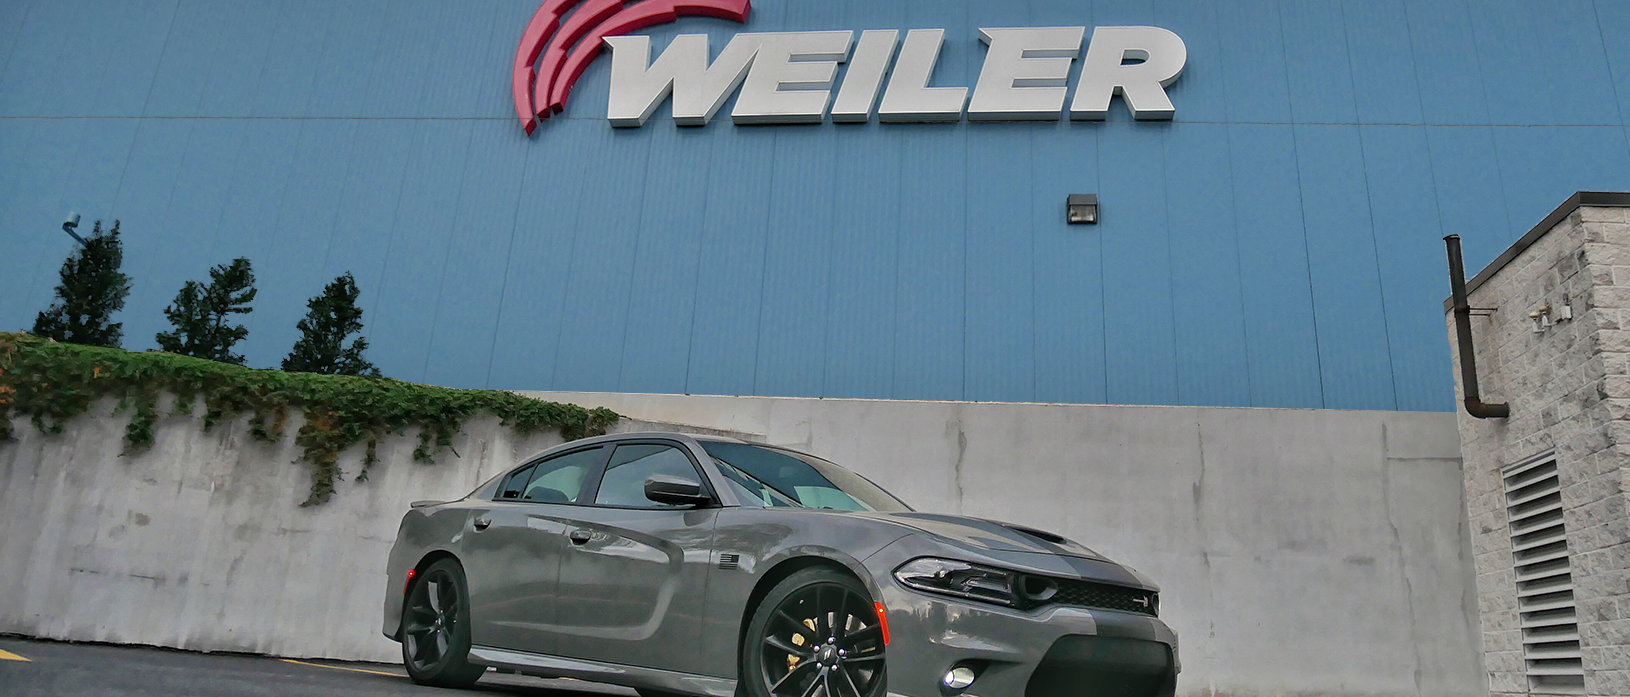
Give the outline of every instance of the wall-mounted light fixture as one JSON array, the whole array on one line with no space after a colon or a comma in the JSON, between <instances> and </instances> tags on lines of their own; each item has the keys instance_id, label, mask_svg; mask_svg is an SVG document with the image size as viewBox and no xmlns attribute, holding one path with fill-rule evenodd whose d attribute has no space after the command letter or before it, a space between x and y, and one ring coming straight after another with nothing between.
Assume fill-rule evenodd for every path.
<instances>
[{"instance_id":1,"label":"wall-mounted light fixture","mask_svg":"<svg viewBox=\"0 0 1630 697\"><path fill-rule=\"evenodd\" d=\"M1098 220L1098 197L1094 194L1070 194L1067 199L1067 223L1072 224L1096 224Z\"/></svg>"},{"instance_id":2,"label":"wall-mounted light fixture","mask_svg":"<svg viewBox=\"0 0 1630 697\"><path fill-rule=\"evenodd\" d=\"M62 226L63 231L70 235L82 246L86 245L85 240L75 232L80 223L81 217L77 212L71 212L63 223Z\"/></svg>"}]
</instances>

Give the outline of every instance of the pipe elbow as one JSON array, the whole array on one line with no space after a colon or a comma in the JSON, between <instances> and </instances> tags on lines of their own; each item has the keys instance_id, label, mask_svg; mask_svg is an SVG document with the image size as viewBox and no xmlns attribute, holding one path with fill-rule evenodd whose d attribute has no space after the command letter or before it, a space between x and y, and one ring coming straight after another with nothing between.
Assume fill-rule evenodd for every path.
<instances>
[{"instance_id":1,"label":"pipe elbow","mask_svg":"<svg viewBox=\"0 0 1630 697\"><path fill-rule=\"evenodd\" d=\"M1508 403L1490 404L1474 399L1468 398L1465 401L1465 407L1469 415L1479 419L1502 418L1510 418L1510 408Z\"/></svg>"}]
</instances>

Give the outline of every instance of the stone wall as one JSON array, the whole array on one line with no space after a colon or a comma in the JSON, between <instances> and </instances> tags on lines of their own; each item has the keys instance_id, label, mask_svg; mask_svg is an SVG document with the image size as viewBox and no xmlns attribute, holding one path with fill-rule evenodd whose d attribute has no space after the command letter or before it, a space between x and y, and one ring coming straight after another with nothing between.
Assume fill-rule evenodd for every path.
<instances>
[{"instance_id":1,"label":"stone wall","mask_svg":"<svg viewBox=\"0 0 1630 697\"><path fill-rule=\"evenodd\" d=\"M1626 516L1625 462L1630 450L1630 229L1626 207L1570 206L1553 215L1551 225L1524 238L1510 258L1480 275L1486 280L1470 294L1471 307L1493 310L1473 317L1474 342L1484 402L1510 404L1511 418L1480 420L1461 412L1459 419L1485 656L1492 695L1519 695L1567 692L1533 684L1524 652L1524 638L1503 473L1514 466L1555 455L1579 630L1585 694L1630 696L1630 522ZM1451 345L1456 345L1452 314L1448 318ZM1534 312L1541 312L1542 331L1535 332ZM1570 309L1572 320L1555 319Z\"/></svg>"}]
</instances>

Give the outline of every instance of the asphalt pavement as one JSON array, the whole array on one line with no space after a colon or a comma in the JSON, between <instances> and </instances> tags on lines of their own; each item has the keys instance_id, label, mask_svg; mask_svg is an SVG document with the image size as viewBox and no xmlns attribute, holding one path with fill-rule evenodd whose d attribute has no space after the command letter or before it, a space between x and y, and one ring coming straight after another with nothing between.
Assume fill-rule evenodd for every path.
<instances>
[{"instance_id":1,"label":"asphalt pavement","mask_svg":"<svg viewBox=\"0 0 1630 697\"><path fill-rule=\"evenodd\" d=\"M304 661L238 654L209 654L154 648L40 641L15 637L0 637L0 697L243 697L307 695L373 697L404 695L513 695L517 697L636 697L632 689L568 680L547 680L490 672L471 690L449 690L415 685L398 665L328 661Z\"/></svg>"}]
</instances>

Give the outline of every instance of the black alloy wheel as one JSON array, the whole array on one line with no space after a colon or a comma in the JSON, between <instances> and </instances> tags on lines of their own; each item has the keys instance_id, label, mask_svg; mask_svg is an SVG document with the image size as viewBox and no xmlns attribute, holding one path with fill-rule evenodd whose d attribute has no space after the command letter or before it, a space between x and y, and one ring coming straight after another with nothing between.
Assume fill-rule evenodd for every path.
<instances>
[{"instance_id":1,"label":"black alloy wheel","mask_svg":"<svg viewBox=\"0 0 1630 697\"><path fill-rule=\"evenodd\" d=\"M410 677L417 683L446 687L467 687L475 683L486 670L483 666L469 664L468 659L470 644L468 595L462 567L455 560L443 559L426 568L412 583L404 600L401 633L404 665Z\"/></svg>"},{"instance_id":2,"label":"black alloy wheel","mask_svg":"<svg viewBox=\"0 0 1630 697\"><path fill-rule=\"evenodd\" d=\"M752 697L882 697L885 687L885 647L882 626L867 589L855 578L830 568L814 567L795 573L772 589L756 611L743 647L742 681Z\"/></svg>"}]
</instances>

